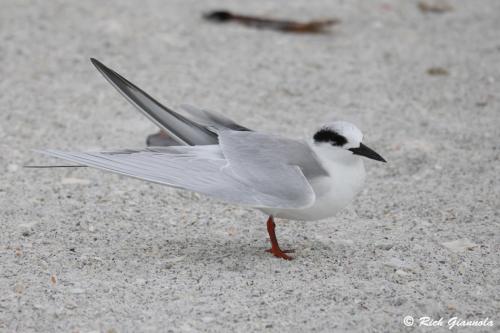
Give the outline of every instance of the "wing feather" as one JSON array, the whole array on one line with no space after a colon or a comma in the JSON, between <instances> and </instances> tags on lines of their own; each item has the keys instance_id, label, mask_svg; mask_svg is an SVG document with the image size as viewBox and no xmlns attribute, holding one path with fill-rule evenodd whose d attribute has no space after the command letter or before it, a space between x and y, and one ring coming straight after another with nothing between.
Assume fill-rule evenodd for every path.
<instances>
[{"instance_id":1,"label":"wing feather","mask_svg":"<svg viewBox=\"0 0 500 333\"><path fill-rule=\"evenodd\" d=\"M159 147L136 150L122 150L118 151L85 153L79 152L66 152L55 150L40 151L45 154L66 160L131 177L182 189L198 192L227 202L261 208L299 208L309 203L303 201L301 196L287 194L286 191L295 191L295 187L288 188L288 181L282 184L284 189L289 189L275 192L267 190L263 190L235 173L218 145ZM308 189L306 185L306 194Z\"/></svg>"},{"instance_id":2,"label":"wing feather","mask_svg":"<svg viewBox=\"0 0 500 333\"><path fill-rule=\"evenodd\" d=\"M315 200L315 194L308 180L304 174L303 169L312 174L316 172L319 176L324 171L315 158L310 148L304 143L262 133L247 131L238 131L224 130L218 132L220 146L232 169L242 182L249 184L262 193L272 194L294 203L298 206L304 208L313 204Z\"/></svg>"},{"instance_id":3,"label":"wing feather","mask_svg":"<svg viewBox=\"0 0 500 333\"><path fill-rule=\"evenodd\" d=\"M248 128L238 124L229 118L221 114L214 111L210 111L198 108L187 104L182 104L184 105L180 105L180 109L187 113L189 116L189 118L197 123L207 127L213 127L219 129L229 129L237 131L252 131Z\"/></svg>"},{"instance_id":4,"label":"wing feather","mask_svg":"<svg viewBox=\"0 0 500 333\"><path fill-rule=\"evenodd\" d=\"M193 145L208 145L217 143L217 136L206 128L170 109L160 103L137 86L132 83L116 72L102 64L97 60L92 58L91 60L94 65L105 78L132 104L141 112L161 128L168 133L170 137L180 144Z\"/></svg>"}]
</instances>

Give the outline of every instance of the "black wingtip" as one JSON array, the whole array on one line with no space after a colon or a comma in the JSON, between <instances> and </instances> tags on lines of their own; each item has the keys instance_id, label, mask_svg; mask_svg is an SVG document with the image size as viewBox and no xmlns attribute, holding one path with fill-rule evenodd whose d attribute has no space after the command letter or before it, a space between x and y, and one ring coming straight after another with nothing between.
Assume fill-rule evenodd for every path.
<instances>
[{"instance_id":1,"label":"black wingtip","mask_svg":"<svg viewBox=\"0 0 500 333\"><path fill-rule=\"evenodd\" d=\"M108 68L102 63L98 60L94 58L90 58L91 63L99 70L107 70Z\"/></svg>"},{"instance_id":2,"label":"black wingtip","mask_svg":"<svg viewBox=\"0 0 500 333\"><path fill-rule=\"evenodd\" d=\"M135 85L134 85L119 74L106 66L98 60L94 58L90 58L91 63L96 67L96 68L111 84L116 85L127 85L135 87Z\"/></svg>"}]
</instances>

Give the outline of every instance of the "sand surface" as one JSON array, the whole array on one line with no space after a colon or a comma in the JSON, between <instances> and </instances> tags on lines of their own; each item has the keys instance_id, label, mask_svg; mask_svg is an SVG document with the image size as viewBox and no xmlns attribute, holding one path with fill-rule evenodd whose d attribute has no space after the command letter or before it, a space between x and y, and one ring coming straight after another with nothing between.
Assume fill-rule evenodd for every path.
<instances>
[{"instance_id":1,"label":"sand surface","mask_svg":"<svg viewBox=\"0 0 500 333\"><path fill-rule=\"evenodd\" d=\"M449 1L454 10L440 14L420 12L415 1L159 1L0 1L0 332L346 332L448 331L447 327L405 329L403 317L461 318L469 320L493 319L495 327L453 329L462 332L498 331L500 323L499 207L500 197L500 1ZM365 190L339 216L318 222L278 221L277 232L283 247L297 250L295 261L277 260L264 251L268 246L264 215L193 194L89 169L27 170L22 165L58 163L31 150L38 148L89 150L144 147L145 137L157 128L131 107L99 74L87 60L95 56L168 105L191 104L217 110L252 128L289 137L307 138L324 119L345 119L356 123L365 133L365 142L389 160L388 164L366 161L368 175ZM306 20L321 17L338 17L343 22L324 35L298 35L204 22L200 13L221 7L240 12Z\"/></svg>"}]
</instances>

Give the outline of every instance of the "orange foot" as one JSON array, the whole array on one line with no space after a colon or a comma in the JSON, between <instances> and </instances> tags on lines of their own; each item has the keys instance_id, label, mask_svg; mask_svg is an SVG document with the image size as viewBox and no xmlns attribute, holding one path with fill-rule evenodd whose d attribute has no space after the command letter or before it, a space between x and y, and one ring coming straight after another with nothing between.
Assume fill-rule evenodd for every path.
<instances>
[{"instance_id":1,"label":"orange foot","mask_svg":"<svg viewBox=\"0 0 500 333\"><path fill-rule=\"evenodd\" d=\"M268 252L272 254L276 257L281 258L287 260L291 260L294 258L289 256L285 253L293 253L296 251L294 250L282 250L278 248L272 248L265 251Z\"/></svg>"},{"instance_id":2,"label":"orange foot","mask_svg":"<svg viewBox=\"0 0 500 333\"><path fill-rule=\"evenodd\" d=\"M278 243L275 232L275 225L274 220L272 215L268 218L267 225L267 229L270 237L271 245L271 249L267 250L266 251L272 254L276 257L281 258L287 260L292 260L293 258L285 254L288 253L292 253L295 251L293 250L281 250Z\"/></svg>"}]
</instances>

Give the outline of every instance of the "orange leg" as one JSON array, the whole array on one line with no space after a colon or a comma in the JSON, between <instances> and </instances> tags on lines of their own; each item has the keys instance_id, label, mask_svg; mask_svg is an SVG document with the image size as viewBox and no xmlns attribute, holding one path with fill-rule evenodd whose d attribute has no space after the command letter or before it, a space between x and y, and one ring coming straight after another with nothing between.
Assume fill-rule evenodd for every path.
<instances>
[{"instance_id":1,"label":"orange leg","mask_svg":"<svg viewBox=\"0 0 500 333\"><path fill-rule=\"evenodd\" d=\"M271 249L266 250L266 251L271 253L276 257L281 258L287 260L289 260L294 259L286 254L287 253L292 253L295 251L293 250L281 250L278 244L278 243L275 232L275 225L274 220L272 214L267 221L267 228L271 242Z\"/></svg>"}]
</instances>

